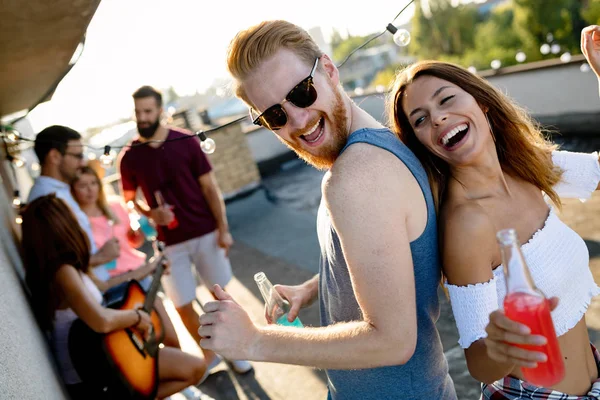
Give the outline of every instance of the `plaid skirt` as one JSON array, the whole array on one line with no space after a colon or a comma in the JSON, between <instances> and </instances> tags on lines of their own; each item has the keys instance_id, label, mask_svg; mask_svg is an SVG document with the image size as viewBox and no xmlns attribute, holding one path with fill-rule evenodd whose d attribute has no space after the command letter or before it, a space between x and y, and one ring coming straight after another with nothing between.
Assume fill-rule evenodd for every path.
<instances>
[{"instance_id":1,"label":"plaid skirt","mask_svg":"<svg viewBox=\"0 0 600 400\"><path fill-rule=\"evenodd\" d=\"M586 395L580 396L570 395L547 388L539 387L533 385L529 383L513 377L508 376L490 385L482 384L482 393L481 400L501 400L505 399L510 400L539 400L545 399L556 400L587 400L600 399L600 377L594 381L590 390ZM599 371L600 371L600 354L593 344L591 344L594 357Z\"/></svg>"}]
</instances>

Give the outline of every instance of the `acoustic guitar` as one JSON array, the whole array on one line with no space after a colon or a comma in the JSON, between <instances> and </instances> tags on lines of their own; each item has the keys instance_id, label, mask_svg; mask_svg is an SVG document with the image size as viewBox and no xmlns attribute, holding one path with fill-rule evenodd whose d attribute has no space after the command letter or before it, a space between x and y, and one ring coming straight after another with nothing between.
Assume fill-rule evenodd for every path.
<instances>
[{"instance_id":1,"label":"acoustic guitar","mask_svg":"<svg viewBox=\"0 0 600 400\"><path fill-rule=\"evenodd\" d=\"M164 338L164 328L160 317L153 307L160 284L160 279L164 271L166 258L162 252L164 246L161 242L157 242L158 255L160 259L153 275L152 283L147 294L136 280L128 281L123 299L108 306L120 310L132 310L138 308L148 313L153 321L150 337L147 341L137 330L130 328L115 331L105 334L101 334L94 331L80 319L75 320L69 332L69 349L73 364L82 381L107 398L114 399L155 399L158 383L158 353L159 345Z\"/></svg>"}]
</instances>

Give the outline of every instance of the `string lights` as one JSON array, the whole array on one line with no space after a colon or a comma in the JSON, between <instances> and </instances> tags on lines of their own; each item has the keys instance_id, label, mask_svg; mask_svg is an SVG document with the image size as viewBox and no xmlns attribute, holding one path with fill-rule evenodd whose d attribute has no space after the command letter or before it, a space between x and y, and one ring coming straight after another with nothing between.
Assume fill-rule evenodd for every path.
<instances>
[{"instance_id":1,"label":"string lights","mask_svg":"<svg viewBox=\"0 0 600 400\"><path fill-rule=\"evenodd\" d=\"M107 168L112 166L114 162L114 158L111 153L111 146L108 145L104 147L104 153L100 156L99 160L104 168Z\"/></svg>"},{"instance_id":2,"label":"string lights","mask_svg":"<svg viewBox=\"0 0 600 400\"><path fill-rule=\"evenodd\" d=\"M19 190L15 190L13 195L13 199L12 203L13 207L18 208L20 208L21 204L22 204L21 201L19 193Z\"/></svg>"},{"instance_id":3,"label":"string lights","mask_svg":"<svg viewBox=\"0 0 600 400\"><path fill-rule=\"evenodd\" d=\"M102 148L95 147L84 143L85 147L92 150L102 150L102 155L98 158L103 167L107 168L113 166L118 150L125 148L137 147L154 143L162 143L191 138L199 138L202 151L207 154L212 154L216 149L216 142L211 138L207 136L207 134L224 128L239 122L248 117L244 116L227 123L205 131L198 131L192 135L180 137L172 139L158 140L149 140L128 145L118 146L114 146L106 145ZM16 167L22 167L26 164L25 160L11 153L8 149L8 143L15 144L19 144L23 142L33 144L35 140L21 136L18 131L10 126L2 126L2 133L0 133L0 139L4 140L7 160L12 162L12 165ZM91 152L88 155L88 159L95 159L96 155ZM39 171L39 165L34 169Z\"/></svg>"},{"instance_id":4,"label":"string lights","mask_svg":"<svg viewBox=\"0 0 600 400\"><path fill-rule=\"evenodd\" d=\"M84 143L86 148L98 151L102 149L102 154L99 159L104 167L108 167L113 166L116 154L116 151L124 148L133 147L155 143L162 143L194 137L200 138L201 144L201 148L205 154L213 154L216 148L216 142L211 138L206 135L210 133L236 123L248 117L245 116L208 130L195 132L195 134L189 136L163 140L150 140L129 145L119 146L113 146L107 145L102 148L97 148ZM410 0L396 15L383 32L365 42L361 45L354 49L338 67L342 66L354 53L385 33L389 32L393 35L393 39L396 44L400 46L406 46L410 43L411 37L409 32L405 29L398 29L393 23L415 0ZM19 144L23 142L33 143L35 140L21 136L12 126L3 125L1 130L0 137L5 143L6 148L6 142ZM85 44L85 36L75 52L72 60L69 64L69 68L65 72L64 76L79 59L83 51ZM7 151L7 158L17 167L23 167L26 161ZM96 155L93 153L88 153L88 159L95 159ZM14 121L13 123L27 116L28 113ZM35 163L37 167L33 170L39 170L39 164ZM29 109L33 109L39 102Z\"/></svg>"},{"instance_id":5,"label":"string lights","mask_svg":"<svg viewBox=\"0 0 600 400\"><path fill-rule=\"evenodd\" d=\"M105 145L103 149L84 144L86 148L94 150L104 150L99 159L102 166L106 168L113 166L117 150L145 145L152 143L162 143L196 137L200 140L201 150L207 154L213 154L216 148L216 142L206 134L226 127L249 117L247 115L227 123L205 131L198 131L192 135L170 139L160 140L150 140L122 146L115 146ZM22 150L19 145L24 142L32 145L36 140L21 136L17 130L8 125L0 125L0 138L4 143L6 159L10 161L16 181L16 168L23 168L26 164L25 160L10 151L9 147L17 146L18 153ZM340 67L356 52L387 32L392 33L394 42L399 46L403 47L409 45L411 38L410 33L405 29L398 29L393 23L415 0L410 0L386 27L384 31L368 40L353 50L338 66ZM62 76L57 80L43 97L27 110L27 113L13 121L13 124L26 117L30 111L46 98L79 60L85 46L85 34ZM17 211L15 223L20 225L23 221L20 212L23 205L20 198L19 190L14 190L12 204ZM36 172L40 170L40 164L32 163L31 170ZM89 152L88 159L96 159L96 154Z\"/></svg>"},{"instance_id":6,"label":"string lights","mask_svg":"<svg viewBox=\"0 0 600 400\"><path fill-rule=\"evenodd\" d=\"M402 47L406 46L410 43L411 37L409 32L405 29L399 29L390 23L387 25L386 30L393 34L393 40L398 46Z\"/></svg>"},{"instance_id":7,"label":"string lights","mask_svg":"<svg viewBox=\"0 0 600 400\"><path fill-rule=\"evenodd\" d=\"M386 26L385 30L369 39L349 53L345 59L336 67L341 68L348 60L353 54L371 42L388 32L392 34L394 42L399 46L403 47L408 45L411 39L410 34L406 29L399 29L393 25L394 21L415 1L411 0L405 7L401 9L391 22Z\"/></svg>"}]
</instances>

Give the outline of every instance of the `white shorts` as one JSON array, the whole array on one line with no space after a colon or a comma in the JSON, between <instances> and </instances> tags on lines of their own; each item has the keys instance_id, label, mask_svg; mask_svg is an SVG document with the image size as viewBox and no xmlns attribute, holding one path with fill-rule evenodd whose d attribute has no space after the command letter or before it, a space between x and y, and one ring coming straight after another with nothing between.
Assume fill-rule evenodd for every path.
<instances>
[{"instance_id":1,"label":"white shorts","mask_svg":"<svg viewBox=\"0 0 600 400\"><path fill-rule=\"evenodd\" d=\"M196 278L191 267L195 267L203 283L210 289L216 283L223 287L232 279L232 272L231 265L222 248L218 247L217 240L217 230L200 237L166 247L165 252L171 263L170 275L163 275L161 282L166 294L172 301L176 308L189 304L196 298Z\"/></svg>"}]
</instances>

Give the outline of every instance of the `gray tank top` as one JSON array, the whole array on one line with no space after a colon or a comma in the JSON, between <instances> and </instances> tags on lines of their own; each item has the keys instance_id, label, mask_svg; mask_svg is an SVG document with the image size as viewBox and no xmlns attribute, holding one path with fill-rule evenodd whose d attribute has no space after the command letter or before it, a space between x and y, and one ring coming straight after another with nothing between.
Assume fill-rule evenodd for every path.
<instances>
[{"instance_id":1,"label":"gray tank top","mask_svg":"<svg viewBox=\"0 0 600 400\"><path fill-rule=\"evenodd\" d=\"M428 217L426 227L421 236L410 243L413 260L416 290L417 324L418 337L415 352L411 359L404 365L358 370L327 370L330 399L350 400L387 399L457 399L452 380L448 374L448 366L435 324L439 316L438 287L441 276L435 208L426 173L416 156L388 129L362 129L351 133L342 152L354 143L366 143L386 150L394 154L408 167L420 185L426 201ZM353 292L348 269L340 243L323 202L320 203L317 223L322 255L319 274L319 295L321 324L325 326L341 322L362 320L362 314Z\"/></svg>"}]
</instances>

